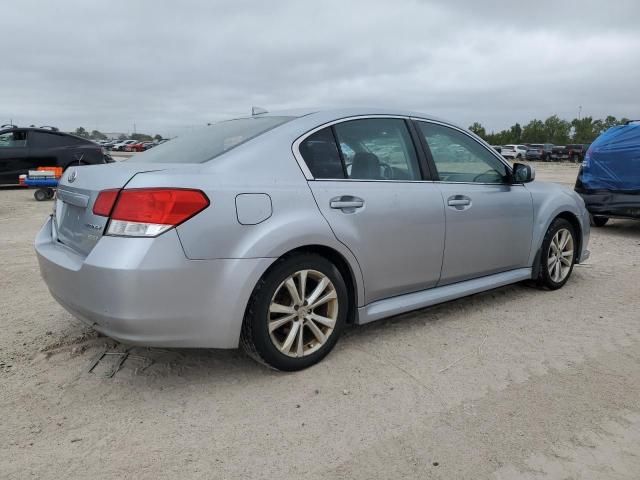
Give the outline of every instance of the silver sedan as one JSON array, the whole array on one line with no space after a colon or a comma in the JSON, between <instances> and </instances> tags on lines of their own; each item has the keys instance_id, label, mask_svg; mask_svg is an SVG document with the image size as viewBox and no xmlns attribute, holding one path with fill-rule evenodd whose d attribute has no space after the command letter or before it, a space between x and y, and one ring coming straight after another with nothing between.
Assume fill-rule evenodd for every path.
<instances>
[{"instance_id":1,"label":"silver sedan","mask_svg":"<svg viewBox=\"0 0 640 480\"><path fill-rule=\"evenodd\" d=\"M575 264L588 258L589 218L580 196L560 186L536 181L530 165L508 163L495 150L468 131L421 113L362 108L338 110L268 113L216 123L115 164L69 168L60 183L53 213L36 238L36 249L43 278L56 300L74 315L100 332L124 342L153 346L232 348L242 345L253 358L280 370L299 370L318 362L333 348L346 323L361 324L527 279L549 290L563 287Z\"/></svg>"}]
</instances>

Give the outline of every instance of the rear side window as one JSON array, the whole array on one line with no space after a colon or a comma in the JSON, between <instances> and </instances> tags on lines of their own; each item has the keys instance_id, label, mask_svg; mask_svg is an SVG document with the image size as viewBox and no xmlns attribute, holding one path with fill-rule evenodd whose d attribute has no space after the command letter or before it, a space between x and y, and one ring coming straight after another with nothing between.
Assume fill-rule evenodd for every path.
<instances>
[{"instance_id":1,"label":"rear side window","mask_svg":"<svg viewBox=\"0 0 640 480\"><path fill-rule=\"evenodd\" d=\"M339 123L334 126L336 136L341 148L348 178L367 180L421 180L416 151L406 124L403 119L391 118L370 118L350 121Z\"/></svg>"},{"instance_id":2,"label":"rear side window","mask_svg":"<svg viewBox=\"0 0 640 480\"><path fill-rule=\"evenodd\" d=\"M11 132L0 133L0 148L14 148L25 147L27 146L26 135L26 131L9 131Z\"/></svg>"},{"instance_id":3,"label":"rear side window","mask_svg":"<svg viewBox=\"0 0 640 480\"><path fill-rule=\"evenodd\" d=\"M78 144L83 142L78 142L75 138L57 134L35 131L30 131L29 136L30 146L34 147L47 148L67 146L70 146Z\"/></svg>"},{"instance_id":4,"label":"rear side window","mask_svg":"<svg viewBox=\"0 0 640 480\"><path fill-rule=\"evenodd\" d=\"M335 140L331 127L327 127L314 133L305 139L300 145L299 150L307 166L311 172L314 178L325 179L345 179L345 174L344 167Z\"/></svg>"},{"instance_id":5,"label":"rear side window","mask_svg":"<svg viewBox=\"0 0 640 480\"><path fill-rule=\"evenodd\" d=\"M318 131L306 138L300 145L299 150L314 178L323 179L382 180L417 180L421 179L415 148L404 120L393 118L370 118L342 122Z\"/></svg>"},{"instance_id":6,"label":"rear side window","mask_svg":"<svg viewBox=\"0 0 640 480\"><path fill-rule=\"evenodd\" d=\"M205 127L200 128L189 133L178 137L132 157L126 161L134 163L185 163L194 164L206 162L225 153L239 145L248 141L294 118L289 116L263 116L237 119L221 122Z\"/></svg>"}]
</instances>

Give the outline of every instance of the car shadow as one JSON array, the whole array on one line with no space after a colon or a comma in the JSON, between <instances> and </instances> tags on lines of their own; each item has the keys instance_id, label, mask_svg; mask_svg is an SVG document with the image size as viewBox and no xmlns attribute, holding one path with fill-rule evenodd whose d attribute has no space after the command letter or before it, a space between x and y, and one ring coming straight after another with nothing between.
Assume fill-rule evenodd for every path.
<instances>
[{"instance_id":1,"label":"car shadow","mask_svg":"<svg viewBox=\"0 0 640 480\"><path fill-rule=\"evenodd\" d=\"M137 382L140 378L161 380L165 378L179 378L186 383L204 380L223 383L251 380L297 374L276 371L256 362L239 349L224 350L216 349L162 348L132 346L119 343L107 337L93 338L91 348L87 349L86 374L105 378ZM367 351L371 349L371 342L378 342L383 335L385 342L394 342L394 336L400 342L406 333L416 328L464 321L469 310L490 307L500 309L506 304L520 298L545 293L521 284L507 286L381 320L364 325L347 325L337 349L342 353L347 353L352 349L356 351ZM91 372L87 371L104 351L110 353L98 360ZM335 351L329 358L336 356ZM126 357L121 358L118 353Z\"/></svg>"}]
</instances>

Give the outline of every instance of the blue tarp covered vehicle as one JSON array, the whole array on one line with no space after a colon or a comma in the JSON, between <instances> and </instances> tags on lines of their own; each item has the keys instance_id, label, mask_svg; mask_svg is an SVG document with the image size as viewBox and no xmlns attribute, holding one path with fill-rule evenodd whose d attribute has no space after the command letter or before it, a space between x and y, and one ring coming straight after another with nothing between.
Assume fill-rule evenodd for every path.
<instances>
[{"instance_id":1,"label":"blue tarp covered vehicle","mask_svg":"<svg viewBox=\"0 0 640 480\"><path fill-rule=\"evenodd\" d=\"M603 226L610 217L640 218L640 121L631 121L624 125L613 127L602 134L592 143L586 154L577 178L575 189L585 201L587 208L592 215L596 226Z\"/></svg>"}]
</instances>

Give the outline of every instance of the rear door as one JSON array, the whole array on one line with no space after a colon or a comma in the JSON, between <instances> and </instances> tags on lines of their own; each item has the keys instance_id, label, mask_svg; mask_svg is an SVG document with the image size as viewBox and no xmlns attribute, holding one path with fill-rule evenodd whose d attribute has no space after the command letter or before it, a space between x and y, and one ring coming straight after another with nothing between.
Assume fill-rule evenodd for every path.
<instances>
[{"instance_id":1,"label":"rear door","mask_svg":"<svg viewBox=\"0 0 640 480\"><path fill-rule=\"evenodd\" d=\"M12 130L6 132L0 133L0 185L10 185L19 183L19 175L27 173L29 169L33 167L29 159L29 150L27 140L27 130Z\"/></svg>"},{"instance_id":2,"label":"rear door","mask_svg":"<svg viewBox=\"0 0 640 480\"><path fill-rule=\"evenodd\" d=\"M522 184L510 184L510 173L506 164L491 151L471 136L460 130L433 122L417 121L417 126L432 161L432 165L438 176L437 184L442 193L446 215L446 241L440 285L448 284L527 266L532 241L533 219L533 207L531 195Z\"/></svg>"},{"instance_id":3,"label":"rear door","mask_svg":"<svg viewBox=\"0 0 640 480\"><path fill-rule=\"evenodd\" d=\"M397 295L434 287L439 280L444 244L445 221L442 197L436 185L423 179L418 155L410 134L408 122L402 118L382 118L364 118L342 121L313 133L299 145L299 150L314 178L309 184L320 210L329 223L337 238L353 252L363 272L366 303Z\"/></svg>"}]
</instances>

